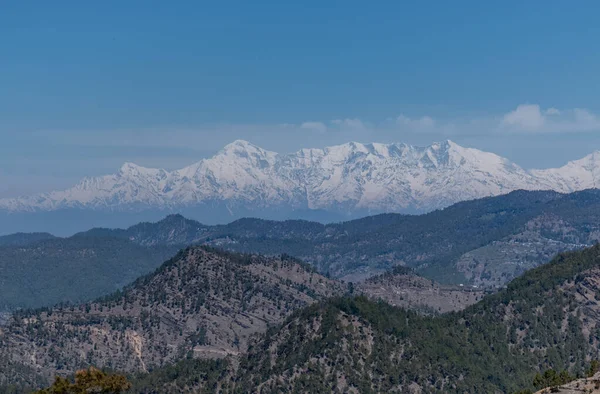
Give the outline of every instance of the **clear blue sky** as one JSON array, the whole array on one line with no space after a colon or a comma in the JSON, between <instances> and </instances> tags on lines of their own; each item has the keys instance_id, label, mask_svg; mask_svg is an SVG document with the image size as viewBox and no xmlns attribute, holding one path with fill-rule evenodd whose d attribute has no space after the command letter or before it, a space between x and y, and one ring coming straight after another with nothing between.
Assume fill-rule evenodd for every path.
<instances>
[{"instance_id":1,"label":"clear blue sky","mask_svg":"<svg viewBox=\"0 0 600 394\"><path fill-rule=\"evenodd\" d=\"M63 1L47 2L22 0L0 3L0 197L68 186L82 176L114 172L124 160L144 165L177 168L209 155L237 137L274 150L289 151L355 140L425 144L448 138L468 146L494 151L526 167L558 166L600 148L600 97L599 2L590 1L437 1L407 2L305 1L301 2L199 1Z\"/></svg>"}]
</instances>

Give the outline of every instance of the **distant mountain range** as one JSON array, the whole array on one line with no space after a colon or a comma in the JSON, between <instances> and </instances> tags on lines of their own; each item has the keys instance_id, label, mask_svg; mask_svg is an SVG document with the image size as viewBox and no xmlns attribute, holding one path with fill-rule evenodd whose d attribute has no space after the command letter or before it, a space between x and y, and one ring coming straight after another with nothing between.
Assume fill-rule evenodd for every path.
<instances>
[{"instance_id":1,"label":"distant mountain range","mask_svg":"<svg viewBox=\"0 0 600 394\"><path fill-rule=\"evenodd\" d=\"M460 146L451 140L426 147L417 147L404 144L364 144L353 142L321 149L305 149L289 154L281 154L265 150L248 142L239 140L228 145L213 157L176 171L140 167L131 163L125 163L116 174L84 179L71 189L18 198L0 199L0 221L0 232L31 231L48 231L65 234L96 226L122 226L145 220L155 220L169 212L179 212L205 223L222 223L246 216L276 219L299 218L322 221L347 219L374 213L389 212L411 213L432 211L460 201L503 194L516 190L552 190L565 193L596 187L600 179L600 151L556 169L526 170L495 154Z\"/></svg>"}]
</instances>

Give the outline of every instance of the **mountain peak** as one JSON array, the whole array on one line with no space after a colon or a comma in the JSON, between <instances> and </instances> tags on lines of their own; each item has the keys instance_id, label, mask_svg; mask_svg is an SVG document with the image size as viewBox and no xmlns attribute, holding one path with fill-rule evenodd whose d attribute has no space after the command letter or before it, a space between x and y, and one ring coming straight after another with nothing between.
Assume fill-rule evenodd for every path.
<instances>
[{"instance_id":1,"label":"mountain peak","mask_svg":"<svg viewBox=\"0 0 600 394\"><path fill-rule=\"evenodd\" d=\"M238 139L226 145L225 146L222 150L222 151L226 152L243 150L246 151L252 151L261 150L263 149L245 140Z\"/></svg>"},{"instance_id":2,"label":"mountain peak","mask_svg":"<svg viewBox=\"0 0 600 394\"><path fill-rule=\"evenodd\" d=\"M174 213L176 214L170 214L168 215L159 222L163 222L178 221L187 220L184 216L178 213Z\"/></svg>"},{"instance_id":3,"label":"mountain peak","mask_svg":"<svg viewBox=\"0 0 600 394\"><path fill-rule=\"evenodd\" d=\"M120 171L123 172L128 172L134 170L139 166L134 163L130 162L126 162L121 166Z\"/></svg>"},{"instance_id":4,"label":"mountain peak","mask_svg":"<svg viewBox=\"0 0 600 394\"><path fill-rule=\"evenodd\" d=\"M277 153L268 151L262 148L247 141L243 140L235 140L235 141L227 145L220 151L218 155L225 156L242 157L247 159L251 157L258 157L263 158L276 156Z\"/></svg>"},{"instance_id":5,"label":"mountain peak","mask_svg":"<svg viewBox=\"0 0 600 394\"><path fill-rule=\"evenodd\" d=\"M148 175L156 173L162 170L155 169L143 167L131 162L125 162L121 167L119 171L120 175Z\"/></svg>"}]
</instances>

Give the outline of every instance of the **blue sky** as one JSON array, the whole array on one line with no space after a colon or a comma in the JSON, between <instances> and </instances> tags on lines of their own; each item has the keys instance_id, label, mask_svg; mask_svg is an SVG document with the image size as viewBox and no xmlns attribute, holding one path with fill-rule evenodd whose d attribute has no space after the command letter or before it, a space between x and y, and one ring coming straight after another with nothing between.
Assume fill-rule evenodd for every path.
<instances>
[{"instance_id":1,"label":"blue sky","mask_svg":"<svg viewBox=\"0 0 600 394\"><path fill-rule=\"evenodd\" d=\"M83 2L77 1L4 1L0 6L0 198L64 187L84 176L114 172L126 160L143 165L178 168L212 154L225 144L241 137L271 150L286 152L303 147L318 147L353 140L425 144L444 139L498 153L525 167L557 166L600 148L600 94L600 53L597 49L599 3L590 1L455 1L389 2L321 1L286 2L122 1Z\"/></svg>"}]
</instances>

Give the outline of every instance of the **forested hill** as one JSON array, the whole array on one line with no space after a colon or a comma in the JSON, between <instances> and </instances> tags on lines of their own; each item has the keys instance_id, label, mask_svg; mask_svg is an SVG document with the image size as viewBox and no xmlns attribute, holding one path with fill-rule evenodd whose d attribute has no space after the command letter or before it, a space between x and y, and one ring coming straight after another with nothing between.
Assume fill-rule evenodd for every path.
<instances>
[{"instance_id":1,"label":"forested hill","mask_svg":"<svg viewBox=\"0 0 600 394\"><path fill-rule=\"evenodd\" d=\"M206 226L178 215L172 215L157 223L144 223L125 230L94 229L78 236L95 236L101 234L119 236L143 245L205 243L237 251L270 254L288 253L314 265L323 273L353 281L384 271L398 264L405 264L413 267L424 276L446 283L471 283L476 285L498 287L525 271L547 261L558 252L589 246L600 240L600 191L594 189L570 194L561 194L553 192L518 191L505 195L458 203L445 209L418 216L394 214L377 215L342 223L324 225L319 223L303 221L269 221L257 219L242 219L222 226Z\"/></svg>"},{"instance_id":2,"label":"forested hill","mask_svg":"<svg viewBox=\"0 0 600 394\"><path fill-rule=\"evenodd\" d=\"M17 312L5 327L0 328L0 386L4 383L16 384L51 378L56 373L71 373L88 365L134 372L143 371L188 357L219 358L244 352L251 336L266 331L268 326L280 322L293 311L320 299L346 293L345 286L322 276L306 265L291 257L269 257L234 254L202 246L185 249L152 273L137 280L123 290L94 302L72 306L66 306Z\"/></svg>"},{"instance_id":3,"label":"forested hill","mask_svg":"<svg viewBox=\"0 0 600 394\"><path fill-rule=\"evenodd\" d=\"M549 264L533 270L511 282L507 288L460 312L433 318L422 317L412 312L362 298L340 298L317 304L295 313L280 328L270 330L263 339L250 348L239 372L239 393L259 386L264 393L287 391L318 392L491 393L511 393L532 386L534 374L551 368L557 371L568 370L573 375L583 375L591 359L600 358L600 327L597 317L600 312L600 246L560 255Z\"/></svg>"}]
</instances>

